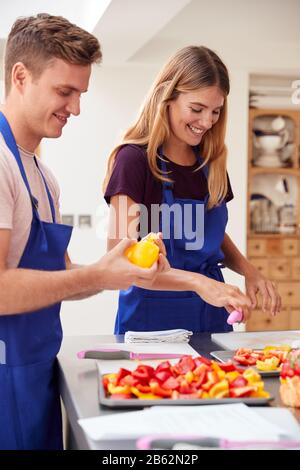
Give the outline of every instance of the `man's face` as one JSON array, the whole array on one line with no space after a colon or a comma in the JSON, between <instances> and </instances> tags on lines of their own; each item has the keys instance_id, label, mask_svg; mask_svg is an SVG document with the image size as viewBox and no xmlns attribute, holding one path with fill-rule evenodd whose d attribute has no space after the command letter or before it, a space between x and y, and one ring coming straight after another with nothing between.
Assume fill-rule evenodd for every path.
<instances>
[{"instance_id":1,"label":"man's face","mask_svg":"<svg viewBox=\"0 0 300 470\"><path fill-rule=\"evenodd\" d=\"M35 79L29 74L24 88L22 105L25 124L28 128L28 132L34 138L42 139L43 137L54 138L61 136L63 127L66 125L68 118L72 115L78 116L80 112L80 98L81 94L87 91L91 69L90 65L83 66L70 64L60 59L54 59L45 69L41 75Z\"/></svg>"}]
</instances>

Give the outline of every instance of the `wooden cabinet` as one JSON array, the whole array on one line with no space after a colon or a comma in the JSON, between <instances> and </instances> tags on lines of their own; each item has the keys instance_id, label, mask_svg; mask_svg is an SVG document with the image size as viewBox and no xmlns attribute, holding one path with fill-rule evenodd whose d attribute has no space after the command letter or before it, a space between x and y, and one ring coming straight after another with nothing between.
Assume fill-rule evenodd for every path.
<instances>
[{"instance_id":1,"label":"wooden cabinet","mask_svg":"<svg viewBox=\"0 0 300 470\"><path fill-rule=\"evenodd\" d=\"M263 313L259 307L253 313L246 326L247 331L293 329L300 329L300 152L300 111L277 109L250 109L249 114L248 178L247 229L247 257L257 268L264 275L276 283L278 290L282 297L282 312L275 317Z\"/></svg>"}]
</instances>

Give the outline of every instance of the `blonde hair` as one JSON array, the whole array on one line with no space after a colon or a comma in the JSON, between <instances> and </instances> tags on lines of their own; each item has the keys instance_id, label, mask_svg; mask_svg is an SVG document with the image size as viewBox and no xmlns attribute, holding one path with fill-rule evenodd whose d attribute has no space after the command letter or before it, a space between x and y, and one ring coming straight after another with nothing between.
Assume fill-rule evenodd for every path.
<instances>
[{"instance_id":1,"label":"blonde hair","mask_svg":"<svg viewBox=\"0 0 300 470\"><path fill-rule=\"evenodd\" d=\"M5 94L8 95L11 88L11 74L13 66L17 62L22 62L32 74L34 78L38 78L45 68L46 65L54 58L58 58L75 65L87 65L101 61L102 55L98 39L90 33L71 23L66 19L60 16L53 16L45 13L41 13L35 16L25 17L17 19L12 27L7 40L5 51Z\"/></svg>"},{"instance_id":2,"label":"blonde hair","mask_svg":"<svg viewBox=\"0 0 300 470\"><path fill-rule=\"evenodd\" d=\"M228 72L226 67L216 53L204 46L188 46L178 51L164 67L156 79L143 106L136 123L127 130L123 138L122 143L115 147L109 157L107 171L103 186L104 192L112 173L117 153L124 145L134 144L146 147L149 166L154 176L162 181L172 181L163 175L157 163L158 149L169 137L170 132L167 109L170 101L175 100L180 93L193 91L212 86L217 86L224 95L224 105L221 110L218 121L205 134L200 144L200 152L204 160L203 164L196 171L209 161L209 175L208 182L209 198L208 207L211 208L217 205L226 197L228 190L226 167L227 151L225 144L225 138L227 114L227 96L230 89Z\"/></svg>"}]
</instances>

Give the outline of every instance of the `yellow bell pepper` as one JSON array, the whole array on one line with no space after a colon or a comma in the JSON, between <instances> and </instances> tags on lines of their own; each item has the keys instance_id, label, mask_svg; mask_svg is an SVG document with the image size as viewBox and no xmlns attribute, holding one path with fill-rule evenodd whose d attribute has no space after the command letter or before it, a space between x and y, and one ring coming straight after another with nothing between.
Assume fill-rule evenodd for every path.
<instances>
[{"instance_id":1,"label":"yellow bell pepper","mask_svg":"<svg viewBox=\"0 0 300 470\"><path fill-rule=\"evenodd\" d=\"M222 398L229 395L229 385L227 380L223 380L212 386L208 393L210 398Z\"/></svg>"},{"instance_id":2,"label":"yellow bell pepper","mask_svg":"<svg viewBox=\"0 0 300 470\"><path fill-rule=\"evenodd\" d=\"M258 390L256 391L251 393L250 397L261 398L268 398L270 397L270 393L264 390Z\"/></svg>"},{"instance_id":3,"label":"yellow bell pepper","mask_svg":"<svg viewBox=\"0 0 300 470\"><path fill-rule=\"evenodd\" d=\"M104 377L109 383L116 384L117 378L117 373L108 373L110 374L105 374Z\"/></svg>"},{"instance_id":4,"label":"yellow bell pepper","mask_svg":"<svg viewBox=\"0 0 300 470\"><path fill-rule=\"evenodd\" d=\"M240 376L240 373L237 371L231 371L226 373L226 376L225 376L229 383L233 382L236 378Z\"/></svg>"},{"instance_id":5,"label":"yellow bell pepper","mask_svg":"<svg viewBox=\"0 0 300 470\"><path fill-rule=\"evenodd\" d=\"M259 373L257 372L252 368L247 368L243 373L243 375L248 381L251 384L261 381L261 377Z\"/></svg>"},{"instance_id":6,"label":"yellow bell pepper","mask_svg":"<svg viewBox=\"0 0 300 470\"><path fill-rule=\"evenodd\" d=\"M287 345L276 346L272 346L268 345L270 346L266 346L263 350L264 353L270 351L270 350L285 351L291 351L291 346Z\"/></svg>"},{"instance_id":7,"label":"yellow bell pepper","mask_svg":"<svg viewBox=\"0 0 300 470\"><path fill-rule=\"evenodd\" d=\"M140 399L152 400L153 399L161 399L161 397L152 393L143 393L139 391L136 387L131 387L131 393L138 397Z\"/></svg>"},{"instance_id":8,"label":"yellow bell pepper","mask_svg":"<svg viewBox=\"0 0 300 470\"><path fill-rule=\"evenodd\" d=\"M257 369L260 370L265 371L269 371L276 370L278 367L280 360L276 357L274 356L270 358L267 358L264 360L263 361L257 360L256 365Z\"/></svg>"},{"instance_id":9,"label":"yellow bell pepper","mask_svg":"<svg viewBox=\"0 0 300 470\"><path fill-rule=\"evenodd\" d=\"M156 238L154 234L150 234L148 237L132 245L125 250L125 254L129 260L129 261L138 266L144 268L150 268L159 257L159 247L155 242L155 238Z\"/></svg>"},{"instance_id":10,"label":"yellow bell pepper","mask_svg":"<svg viewBox=\"0 0 300 470\"><path fill-rule=\"evenodd\" d=\"M108 392L111 394L126 394L130 393L130 388L128 385L122 386L116 386L112 383L108 383L107 388Z\"/></svg>"},{"instance_id":11,"label":"yellow bell pepper","mask_svg":"<svg viewBox=\"0 0 300 470\"><path fill-rule=\"evenodd\" d=\"M194 379L194 375L192 371L188 371L185 375L186 376L184 376L186 380L188 383L192 383Z\"/></svg>"}]
</instances>

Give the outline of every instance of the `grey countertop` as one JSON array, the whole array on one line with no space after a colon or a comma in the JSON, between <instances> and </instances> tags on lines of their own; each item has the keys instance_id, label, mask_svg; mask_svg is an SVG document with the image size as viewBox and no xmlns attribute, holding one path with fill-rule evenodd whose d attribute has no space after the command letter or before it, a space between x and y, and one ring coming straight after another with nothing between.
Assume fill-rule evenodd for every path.
<instances>
[{"instance_id":1,"label":"grey countertop","mask_svg":"<svg viewBox=\"0 0 300 470\"><path fill-rule=\"evenodd\" d=\"M95 442L87 438L77 421L78 419L98 416L111 413L122 412L121 410L113 411L104 408L100 408L98 401L97 378L98 380L96 365L94 360L78 360L76 353L81 350L88 349L98 344L107 343L123 342L123 337L110 335L84 336L65 337L58 357L60 376L60 391L68 419L67 448L86 449L131 449L135 447L131 441L115 441ZM210 334L203 333L192 337L190 344L200 354L208 357L210 352L221 348L211 341ZM271 402L272 406L282 406L278 393L279 383L278 378L265 378L266 388L276 399ZM300 421L300 410L294 410L295 417Z\"/></svg>"}]
</instances>

